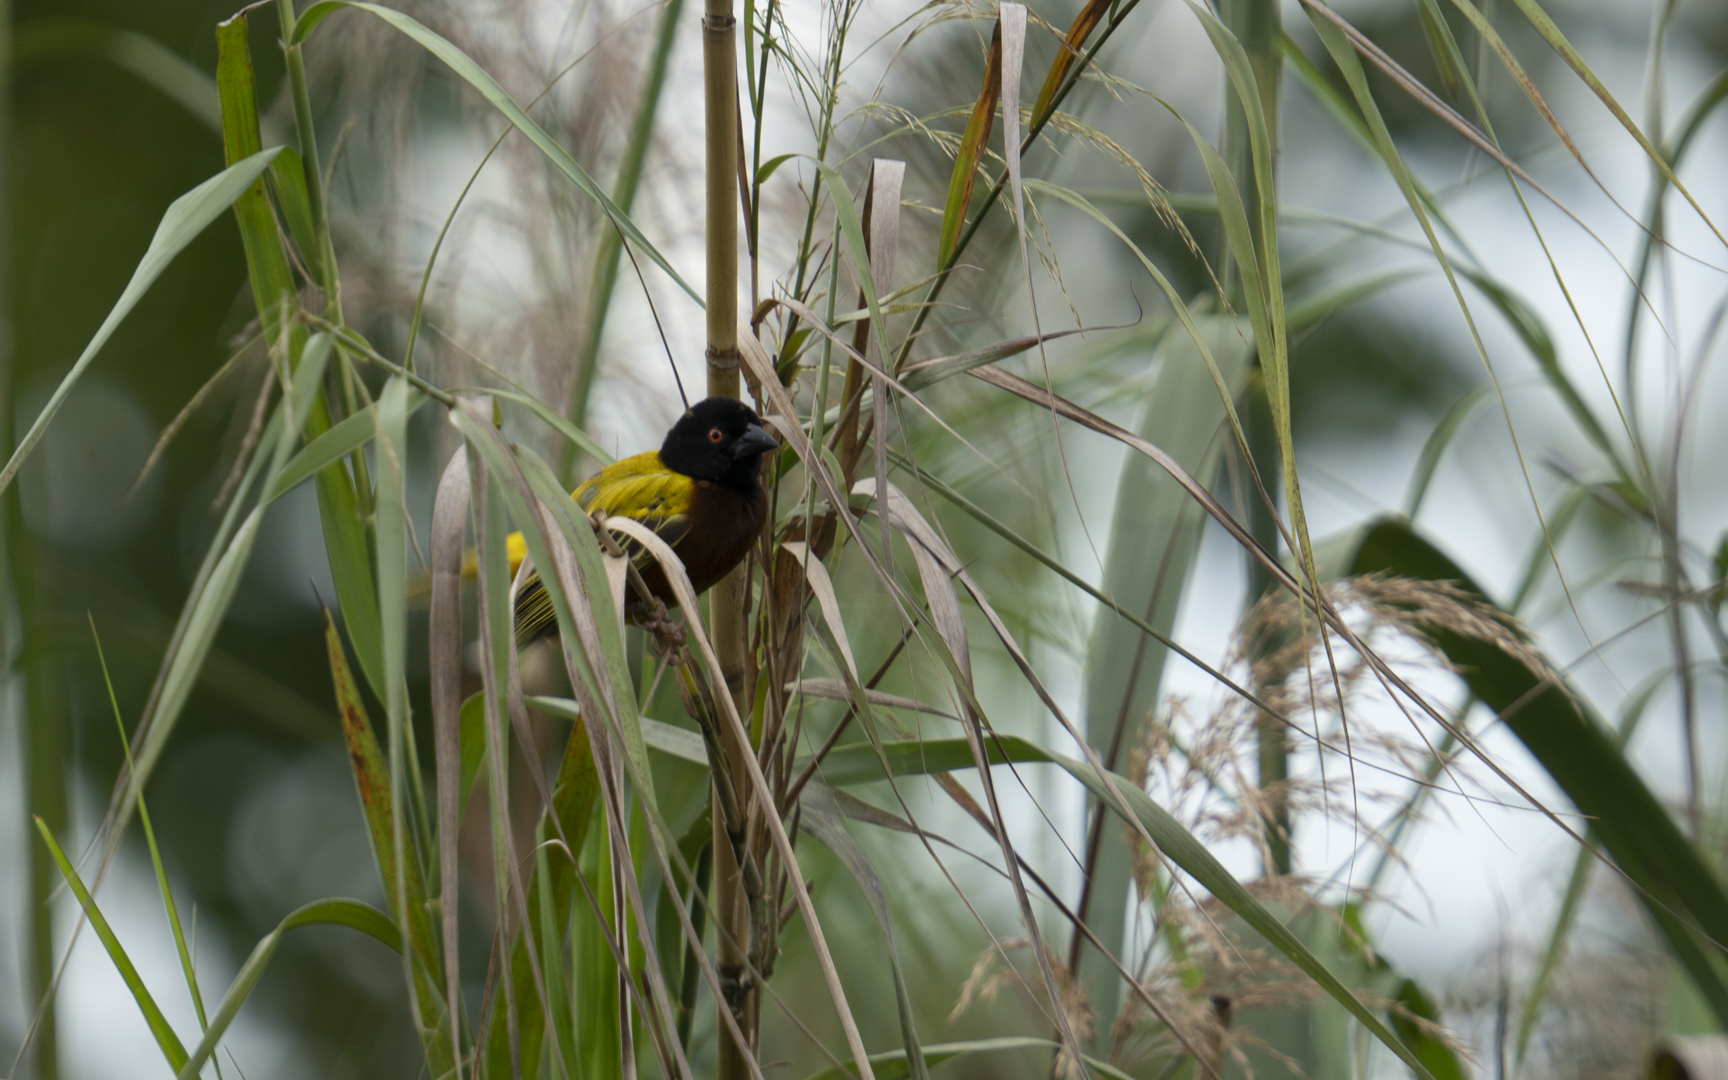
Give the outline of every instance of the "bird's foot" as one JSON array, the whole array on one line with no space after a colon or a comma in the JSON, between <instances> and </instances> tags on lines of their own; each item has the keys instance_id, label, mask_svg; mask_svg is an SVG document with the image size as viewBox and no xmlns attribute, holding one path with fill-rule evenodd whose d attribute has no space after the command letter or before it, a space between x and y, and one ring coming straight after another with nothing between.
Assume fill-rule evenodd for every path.
<instances>
[{"instance_id":1,"label":"bird's foot","mask_svg":"<svg viewBox=\"0 0 1728 1080\"><path fill-rule=\"evenodd\" d=\"M658 653L670 659L682 655L686 644L686 631L682 622L674 620L662 602L655 598L649 612L639 625L655 639Z\"/></svg>"}]
</instances>

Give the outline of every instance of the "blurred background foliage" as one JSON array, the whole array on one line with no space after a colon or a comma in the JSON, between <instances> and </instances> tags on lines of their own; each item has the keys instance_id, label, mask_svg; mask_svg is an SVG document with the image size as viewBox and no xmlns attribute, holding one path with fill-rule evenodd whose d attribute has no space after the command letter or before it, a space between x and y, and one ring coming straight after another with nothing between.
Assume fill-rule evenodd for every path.
<instances>
[{"instance_id":1,"label":"blurred background foliage","mask_svg":"<svg viewBox=\"0 0 1728 1080\"><path fill-rule=\"evenodd\" d=\"M6 539L19 620L7 628L15 668L0 757L1 880L0 1025L0 1068L10 1068L30 1016L26 861L45 867L23 813L27 777L60 836L88 839L123 760L90 630L99 635L122 715L136 718L205 544L264 379L239 237L225 217L179 257L103 352L21 477ZM315 594L332 595L309 491L279 505L149 796L170 871L196 915L201 967L226 973L295 904L325 895L382 900L340 739ZM11 0L10 128L5 145L10 340L5 421L26 424L105 316L169 201L222 167L220 135L203 116L104 54L107 30L141 35L200 73L215 71L214 26L233 5L205 0ZM495 384L499 373L569 408L605 446L632 453L677 410L636 279L623 272L594 371L580 362L594 325L591 263L605 223L518 140L507 140L451 229L416 355L440 386ZM1412 280L1328 316L1292 343L1292 420L1316 538L1400 505L1422 442L1445 411L1482 383L1483 372L1429 256L1292 217L1284 255L1293 280L1323 281L1412 265ZM501 125L420 51L368 20L341 18L309 53L349 319L385 355L401 355L421 268L448 208ZM1521 877L1471 891L1399 892L1401 928L1375 924L1387 950L1439 991L1480 1075L1495 1075L1515 994L1566 881L1570 850L1538 837L1459 803L1431 825L1453 841L1405 840L1413 878L1431 884L1482 843L1535 853ZM469 52L522 103L559 81L533 115L604 183L614 176L655 30L659 6L526 0L452 4L400 4ZM416 1076L421 1067L394 960L326 929L288 938L235 1035L237 1062L248 1076ZM1095 579L1120 449L1071 442L1053 457L1048 414L956 379L925 397L981 454L963 453L928 427L913 433L923 461L1028 538ZM1555 988L1540 1076L1624 1076L1662 1030L1696 1027L1635 903L1608 882L1592 910L1594 932ZM1043 238L1067 293L1039 279L1045 325L1140 323L1125 339L1078 338L1050 351L1064 395L1132 424L1165 308L1119 248L1050 200ZM1433 115L1372 70L1369 82L1404 156L1445 199L1501 278L1531 291L1593 405L1606 399L1541 263L1501 234L1523 228L1499 172ZM1504 601L1539 532L1491 394L1466 423L1426 524ZM1043 1025L1036 1003L1011 990L945 1024L987 943L939 879L885 872L920 1012L947 1041ZM1650 611L1635 590L1614 588L1649 554L1644 533L1611 507L1590 506L1561 550L1577 596L1547 590L1527 616L1556 657L1569 658ZM1417 235L1382 169L1285 74L1280 195L1292 205ZM1069 701L1078 695L1095 608L992 534L955 514L948 535ZM700 266L700 216L689 139L699 122L695 15L685 14L637 215L680 266ZM1221 77L1188 12L1171 3L1142 17L1102 58L1110 74L1165 95L1208 137L1222 131ZM1180 199L1210 190L1198 154L1161 106L1123 85L1090 84L1072 108L1176 195L1199 251L1217 259L1217 220ZM62 1076L116 1075L144 1038L129 1002L88 940L69 969L59 1022ZM1189 298L1209 292L1207 269L1109 154L1068 147L1035 165L1095 199ZM1495 22L1626 207L1636 210L1647 164L1521 18ZM1482 80L1501 143L1626 256L1637 230L1588 185L1503 70ZM1541 495L1555 495L1589 453L1502 322L1482 316ZM982 66L977 23L959 19L928 28L876 101L918 115L974 99ZM1624 101L1637 102L1651 6L1628 2L1547 5ZM1213 661L1222 657L1248 591L1235 549L1208 534L1176 635ZM961 277L925 356L1031 332L1015 273ZM1728 63L1728 6L1679 4L1665 89L1677 104ZM904 136L877 153L909 160L906 265L929 267L949 153ZM1413 3L1361 0L1338 10L1429 86L1441 83ZM1696 536L1728 518L1721 482L1723 389L1706 383L1697 406ZM831 937L861 1018L892 1028L893 994L872 936L840 930ZM899 630L862 575L841 579L864 668L884 657ZM1624 300L1615 266L1567 232L1561 268L1577 274L1587 322ZM136 836L123 851L115 923L139 940L159 932ZM292 125L275 35L255 28L252 47L268 145ZM1682 795L1672 696L1663 693L1638 754L1664 795ZM834 928L869 926L862 898L818 849L808 861ZM1728 220L1720 169L1728 143L1718 116L1688 168L1716 221ZM775 191L763 240L764 283L787 264L803 204ZM1575 673L1616 700L1662 662L1662 645L1638 641L1625 664ZM650 273L682 370L699 371L701 321ZM414 437L441 450L410 465L412 509L425 518L434 471L456 442L422 414ZM1301 868L1323 879L1353 844L1323 823L1298 840ZM1723 779L1720 685L1705 685L1700 713L1711 789ZM1011 222L998 214L967 258L974 266L1017 265ZM992 714L1027 734L1051 731L1018 684ZM158 436L230 359L234 363L136 485ZM1027 773L1059 832L1078 831L1080 807ZM769 112L786 150L810 150L789 92ZM869 99L885 58L868 54L848 77L849 105ZM858 42L889 30L913 5L865 8ZM815 985L796 931L781 974L787 987ZM885 108L851 121L844 138L856 148L886 129ZM967 1075L1045 1075L1043 1065L997 1059ZM1324 54L1293 5L1284 22L1309 56ZM668 789L701 789L694 768L663 762ZM1027 843L1029 858L1061 863L1054 833ZM1463 917L1430 921L1435 894L1465 906ZM1026 70L1042 72L1055 48L1038 34ZM1034 15L1065 27L1077 4L1059 3ZM1521 778L1536 772L1510 742L1497 742ZM881 869L914 849L872 842ZM1693 291L1707 310L1723 294L1719 277ZM882 686L906 694L920 681L914 666ZM816 1009L806 1022L833 1045L832 1017ZM1177 694L1205 694L1193 672L1172 677ZM468 971L485 970L484 941L472 934ZM553 435L522 429L546 454L563 451ZM1245 847L1231 867L1251 877L1257 862ZM422 615L409 656L424 665ZM1546 229L1572 228L1537 206Z\"/></svg>"}]
</instances>

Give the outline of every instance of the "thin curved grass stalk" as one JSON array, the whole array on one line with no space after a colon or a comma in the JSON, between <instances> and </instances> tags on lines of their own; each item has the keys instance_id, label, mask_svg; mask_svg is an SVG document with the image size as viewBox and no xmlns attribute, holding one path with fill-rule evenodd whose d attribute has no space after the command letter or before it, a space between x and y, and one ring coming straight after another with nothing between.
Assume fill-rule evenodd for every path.
<instances>
[{"instance_id":1,"label":"thin curved grass stalk","mask_svg":"<svg viewBox=\"0 0 1728 1080\"><path fill-rule=\"evenodd\" d=\"M1409 173L1393 145L1390 135L1368 88L1365 73L1354 49L1378 52L1335 13L1308 0L1303 0L1314 26L1333 59L1343 73L1381 151L1381 155L1404 194L1444 272L1471 335L1472 342L1496 390L1520 466L1526 489L1552 553L1554 548L1547 521L1531 477L1529 467L1498 376L1492 364L1474 318L1458 284L1457 277L1416 194ZM1518 168L1489 144L1489 154L1512 170ZM1475 141L1486 142L1478 135ZM1384 71L1388 60L1380 65Z\"/></svg>"},{"instance_id":2,"label":"thin curved grass stalk","mask_svg":"<svg viewBox=\"0 0 1728 1080\"><path fill-rule=\"evenodd\" d=\"M1665 176L1651 191L1644 218L1646 228L1640 238L1633 279L1634 288L1629 302L1624 340L1624 364L1623 375L1626 388L1628 417L1633 427L1635 443L1638 439L1639 423L1637 403L1636 348L1639 323L1645 304L1644 287L1652 258L1663 230L1662 204L1666 190ZM1665 145L1664 153L1671 168L1678 168L1709 115L1728 97L1728 71L1724 71L1702 90L1689 107L1677 127L1677 134Z\"/></svg>"},{"instance_id":3,"label":"thin curved grass stalk","mask_svg":"<svg viewBox=\"0 0 1728 1080\"><path fill-rule=\"evenodd\" d=\"M1546 350L1531 346L1544 373L1584 433L1624 479L1630 480L1636 471L1646 485L1654 487L1649 466L1638 444L1633 422L1607 372L1601 356L1549 246L1538 225L1515 175L1507 170L1508 181L1523 214L1542 250L1552 275L1586 343L1615 410L1621 428L1633 445L1635 470L1625 464L1594 413L1583 400L1559 364L1551 344ZM1499 142L1486 107L1456 45L1448 35L1444 44L1448 46L1486 137L1499 146ZM1468 0L1455 0L1467 13L1485 41L1495 49L1528 92L1534 94L1534 88L1500 40ZM1533 98L1576 156L1576 150L1538 95ZM1651 237L1648 228L1644 229L1646 240Z\"/></svg>"},{"instance_id":4,"label":"thin curved grass stalk","mask_svg":"<svg viewBox=\"0 0 1728 1080\"><path fill-rule=\"evenodd\" d=\"M667 0L628 138L613 186L612 199L626 216L633 209L668 70L668 62L685 0ZM588 308L588 327L576 373L577 381L570 404L569 417L578 425L585 422L590 391L599 366L599 352L624 242L621 233L615 229L602 232L594 259Z\"/></svg>"},{"instance_id":5,"label":"thin curved grass stalk","mask_svg":"<svg viewBox=\"0 0 1728 1080\"><path fill-rule=\"evenodd\" d=\"M154 830L144 801L141 795L138 804L140 823L145 835L158 888L170 926L182 972L197 1015L201 1035L208 1031L209 1021L191 953L188 949L178 910L162 859ZM103 675L104 685L115 720L124 755L130 760L131 748L100 638L96 631L94 616L90 615L90 626L98 663ZM222 1080L220 1066L217 1062L217 1080Z\"/></svg>"},{"instance_id":6,"label":"thin curved grass stalk","mask_svg":"<svg viewBox=\"0 0 1728 1080\"><path fill-rule=\"evenodd\" d=\"M972 372L973 377L989 382L1026 399L1058 410L1063 415L1126 444L1153 459L1183 485L1231 537L1326 626L1367 662L1375 679L1399 702L1408 702L1461 743L1515 794L1576 842L1584 844L1581 834L1507 772L1495 759L1364 642L1325 599L1308 593L1291 573L1264 551L1216 499L1156 446L1079 407L1007 373L987 368ZM1655 904L1660 918L1670 919L1677 929L1702 932L1697 925L1685 922L1661 900L1622 872L1620 876ZM1557 676L1537 680L1524 697L1530 697L1553 689ZM1700 878L1692 880L1702 898L1712 895L1712 887L1703 886ZM1728 939L1727 930L1707 938L1721 948ZM1709 902L1700 906L1712 922L1719 914ZM1728 903L1723 903L1720 914L1728 916Z\"/></svg>"},{"instance_id":7,"label":"thin curved grass stalk","mask_svg":"<svg viewBox=\"0 0 1728 1080\"><path fill-rule=\"evenodd\" d=\"M1216 864L1209 852L1176 826L1177 833L1166 829L1175 823L1138 788L1120 781L1102 767L1095 753L1063 715L980 590L920 518L904 496L894 491L885 504L900 528L940 560L968 588L1023 675L1048 708L1086 752L1086 762L1074 762L1068 770L1137 830L1145 842L1172 855L1243 916L1252 919L1257 930L1278 942L1277 946L1421 1075L1427 1076L1422 1066L1374 1015L1366 1010L1278 921L1264 915L1259 906L1232 877ZM1001 747L1004 738L994 733L983 743L981 727L966 739L966 750L973 755L981 772L986 770L990 746ZM956 688L964 694L976 717L983 717L956 653L944 652L939 655L951 666ZM874 488L872 479L860 480L859 487ZM1358 652L1366 648L1356 641Z\"/></svg>"},{"instance_id":8,"label":"thin curved grass stalk","mask_svg":"<svg viewBox=\"0 0 1728 1080\"><path fill-rule=\"evenodd\" d=\"M407 15L379 5L352 0L320 0L303 11L286 39L291 46L303 43L326 18L343 8L354 8L372 14L415 41L472 86L537 148L550 162L592 200L625 235L626 239L653 260L699 305L702 299L681 277L662 254L600 188L582 167L518 106L490 75L450 42Z\"/></svg>"},{"instance_id":9,"label":"thin curved grass stalk","mask_svg":"<svg viewBox=\"0 0 1728 1080\"><path fill-rule=\"evenodd\" d=\"M1664 156L1650 141L1583 60L1542 8L1532 0L1513 0L1516 5L1545 39L1610 111L1621 125L1638 143L1642 151L1662 173L1665 180L1680 192L1719 241L1728 247L1728 241L1689 191L1677 178ZM1465 0L1454 0L1462 6Z\"/></svg>"}]
</instances>

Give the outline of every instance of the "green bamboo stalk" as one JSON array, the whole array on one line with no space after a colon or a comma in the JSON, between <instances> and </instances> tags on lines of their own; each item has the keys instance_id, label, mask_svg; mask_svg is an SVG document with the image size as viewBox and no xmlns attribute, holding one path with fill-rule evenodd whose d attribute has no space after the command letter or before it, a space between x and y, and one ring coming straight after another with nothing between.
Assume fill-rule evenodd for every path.
<instances>
[{"instance_id":1,"label":"green bamboo stalk","mask_svg":"<svg viewBox=\"0 0 1728 1080\"><path fill-rule=\"evenodd\" d=\"M737 337L738 216L737 185L738 130L736 32L732 0L704 0L704 65L707 280L707 396L741 397ZM719 974L728 986L745 984L750 924L743 877L725 826L725 814L714 795L714 893ZM728 691L742 713L745 657L743 594L745 569L739 567L710 591L710 632ZM741 1080L750 1075L750 1049L721 1033L717 1039L719 1080ZM750 988L717 1003L717 1010L731 1010L746 1038L755 1043L758 992ZM734 791L747 790L750 780L744 760L752 751L728 734L721 736ZM716 1026L724 1033L726 1021L722 1015Z\"/></svg>"}]
</instances>

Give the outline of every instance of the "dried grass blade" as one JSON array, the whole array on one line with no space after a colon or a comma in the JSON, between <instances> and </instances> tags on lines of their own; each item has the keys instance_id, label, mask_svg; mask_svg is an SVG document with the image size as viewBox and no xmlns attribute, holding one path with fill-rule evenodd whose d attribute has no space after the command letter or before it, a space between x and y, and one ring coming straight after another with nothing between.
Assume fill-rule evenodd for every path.
<instances>
[{"instance_id":1,"label":"dried grass blade","mask_svg":"<svg viewBox=\"0 0 1728 1080\"><path fill-rule=\"evenodd\" d=\"M982 821L998 842L1024 926L1037 959L1057 1029L1073 1063L1082 1061L1083 1045L1076 1033L1053 967L1026 890L1017 853L1010 838L990 769L983 711L978 708L970 670L969 649L952 576L967 578L957 558L906 498L891 482L867 477L853 489L876 496L886 518L907 537L916 556L931 610L963 688L963 707L966 717L965 728L989 807L989 819ZM1010 5L1003 4L1004 25L1025 19L1022 8L1016 21ZM969 579L968 586L994 623L996 618ZM1082 1064L1081 1075L1088 1075Z\"/></svg>"},{"instance_id":2,"label":"dried grass blade","mask_svg":"<svg viewBox=\"0 0 1728 1080\"><path fill-rule=\"evenodd\" d=\"M461 605L463 538L469 514L470 488L466 453L459 448L441 477L434 503L431 545L431 594L429 620L430 695L433 719L440 878L440 903L447 1011L451 1017L460 1017L460 987L458 962L459 866L458 838L462 788L461 720L462 632ZM461 1080L460 1027L452 1023L451 1031L457 1071L456 1080Z\"/></svg>"},{"instance_id":3,"label":"dried grass blade","mask_svg":"<svg viewBox=\"0 0 1728 1080\"><path fill-rule=\"evenodd\" d=\"M1235 396L1211 349L1201 328L1183 298L1160 268L1106 215L1083 196L1071 190L1035 179L1027 179L1026 186L1030 189L1055 196L1093 219L1124 243L1163 292L1209 370L1235 437L1245 459L1251 459L1245 433L1234 404ZM979 372L974 370L968 373L980 378Z\"/></svg>"},{"instance_id":4,"label":"dried grass blade","mask_svg":"<svg viewBox=\"0 0 1728 1080\"><path fill-rule=\"evenodd\" d=\"M811 697L846 702L852 702L855 696L844 681L825 678L806 678L786 684L787 693L802 693ZM912 698L872 689L864 689L864 696L872 704L955 720L959 718Z\"/></svg>"},{"instance_id":5,"label":"dried grass blade","mask_svg":"<svg viewBox=\"0 0 1728 1080\"><path fill-rule=\"evenodd\" d=\"M822 457L812 446L809 437L797 420L798 411L786 389L779 381L771 360L747 321L741 318L737 334L740 356L748 376L754 380L753 386L766 395L768 406L765 417L780 430L800 460L804 462L813 479L832 507L846 506L846 499ZM858 548L883 584L898 599L893 581L867 546L860 543ZM855 540L859 538L857 523L853 515L842 513L835 518L844 524Z\"/></svg>"},{"instance_id":6,"label":"dried grass blade","mask_svg":"<svg viewBox=\"0 0 1728 1080\"><path fill-rule=\"evenodd\" d=\"M948 377L1020 354L1047 342L1095 330L1122 329L1118 327L1080 328L1015 338L960 353L935 358L904 366L899 381L907 392L914 393Z\"/></svg>"},{"instance_id":7,"label":"dried grass blade","mask_svg":"<svg viewBox=\"0 0 1728 1080\"><path fill-rule=\"evenodd\" d=\"M803 572L809 586L816 597L824 619L838 644L843 659L854 682L858 681L858 671L841 614L839 602L826 567L820 559L812 558L807 544L801 541L786 541L780 548L789 553Z\"/></svg>"},{"instance_id":8,"label":"dried grass blade","mask_svg":"<svg viewBox=\"0 0 1728 1080\"><path fill-rule=\"evenodd\" d=\"M772 791L754 754L739 755L747 767L754 793L764 810L762 817L788 871L788 876L841 1025L863 1080L874 1080L874 1075L830 950L802 875L795 853L774 805ZM693 638L716 685L724 685L721 664L702 628L696 595L679 559L656 534L631 519L613 519L607 525L629 535L659 562L674 590L687 621L687 633ZM749 735L728 694L714 694L733 735L743 745L749 745Z\"/></svg>"}]
</instances>

